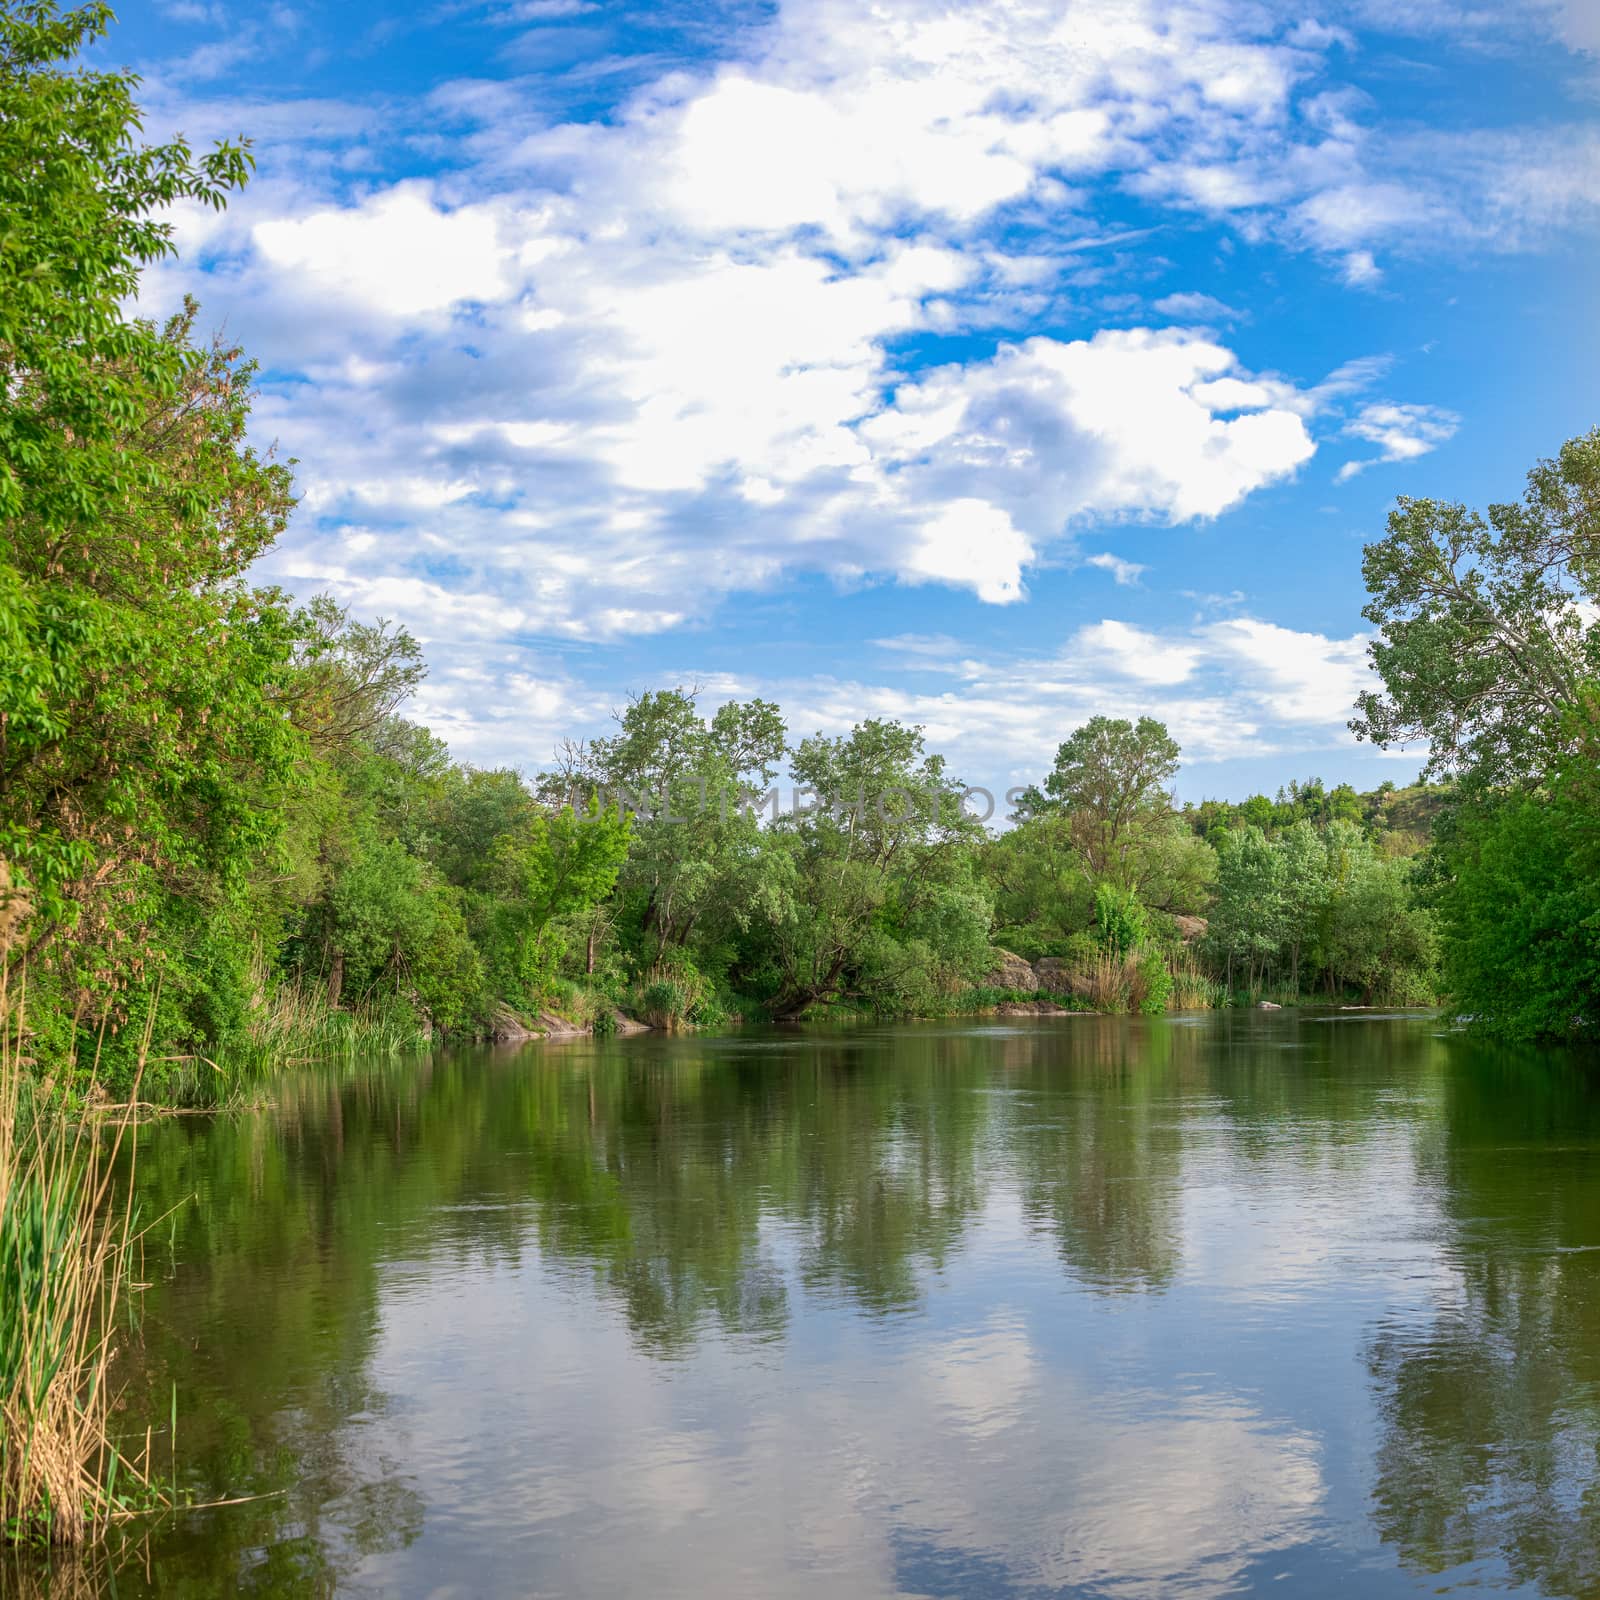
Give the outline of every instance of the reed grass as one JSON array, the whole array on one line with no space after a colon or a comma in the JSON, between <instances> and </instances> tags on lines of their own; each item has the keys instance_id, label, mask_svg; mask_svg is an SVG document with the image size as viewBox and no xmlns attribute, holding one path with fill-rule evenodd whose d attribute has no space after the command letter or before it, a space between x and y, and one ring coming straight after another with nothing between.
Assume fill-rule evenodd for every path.
<instances>
[{"instance_id":1,"label":"reed grass","mask_svg":"<svg viewBox=\"0 0 1600 1600\"><path fill-rule=\"evenodd\" d=\"M113 1166L130 1120L127 1112L91 1122L66 1116L61 1106L37 1090L23 1058L25 987L0 960L0 1542L75 1545L98 1536L117 1517L164 1502L148 1475L149 1434L139 1455L125 1454L111 1439L108 1376L134 1239L132 1205L109 1205Z\"/></svg>"},{"instance_id":2,"label":"reed grass","mask_svg":"<svg viewBox=\"0 0 1600 1600\"><path fill-rule=\"evenodd\" d=\"M1227 994L1224 984L1204 971L1193 952L1185 948L1168 963L1172 981L1172 989L1169 1004L1172 1009L1183 1010L1220 1008L1227 1004Z\"/></svg>"},{"instance_id":3,"label":"reed grass","mask_svg":"<svg viewBox=\"0 0 1600 1600\"><path fill-rule=\"evenodd\" d=\"M212 1055L190 1054L152 1058L158 1108L214 1109L244 1102L286 1067L317 1061L381 1055L393 1056L429 1046L431 1039L409 1014L361 1003L349 1009L331 1008L323 991L313 983L274 981L258 951L251 967L255 999L244 1033Z\"/></svg>"}]
</instances>

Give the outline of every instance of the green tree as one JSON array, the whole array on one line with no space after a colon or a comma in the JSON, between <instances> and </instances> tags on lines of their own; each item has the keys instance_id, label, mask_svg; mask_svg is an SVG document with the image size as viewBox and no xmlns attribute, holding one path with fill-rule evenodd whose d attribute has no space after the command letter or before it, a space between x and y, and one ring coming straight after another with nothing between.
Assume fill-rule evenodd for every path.
<instances>
[{"instance_id":1,"label":"green tree","mask_svg":"<svg viewBox=\"0 0 1600 1600\"><path fill-rule=\"evenodd\" d=\"M1491 505L1486 518L1460 504L1402 498L1389 518L1387 537L1365 549L1363 572L1371 598L1364 614L1380 631L1369 652L1385 687L1360 696L1360 714L1350 725L1358 737L1381 745L1426 741L1430 750L1428 771L1459 773L1487 786L1533 781L1592 734L1594 723L1580 691L1600 676L1600 625L1593 610L1600 599L1600 428L1565 444L1557 457L1533 469L1521 503Z\"/></svg>"},{"instance_id":2,"label":"green tree","mask_svg":"<svg viewBox=\"0 0 1600 1600\"><path fill-rule=\"evenodd\" d=\"M1277 956L1286 932L1283 858L1258 827L1248 826L1233 833L1219 855L1217 890L1207 933L1209 945L1224 967L1226 984L1232 990L1236 967L1243 966L1247 987L1252 987Z\"/></svg>"},{"instance_id":3,"label":"green tree","mask_svg":"<svg viewBox=\"0 0 1600 1600\"><path fill-rule=\"evenodd\" d=\"M1491 506L1486 518L1457 504L1403 500L1390 518L1388 536L1366 550L1364 569L1372 599L1366 614L1383 632L1371 650L1384 690L1363 695L1355 732L1380 744L1424 738L1430 746L1429 770L1461 777L1428 872L1442 925L1445 987L1483 1026L1520 1035L1562 1033L1593 1022L1596 1001L1584 923L1595 900L1594 861L1572 796L1592 792L1597 768L1600 661L1600 428L1570 441L1530 473L1521 502Z\"/></svg>"},{"instance_id":4,"label":"green tree","mask_svg":"<svg viewBox=\"0 0 1600 1600\"><path fill-rule=\"evenodd\" d=\"M111 14L103 4L66 12L43 0L0 8L0 837L0 852L32 908L21 942L43 984L71 1011L146 979L163 957L159 934L172 896L222 903L251 859L271 843L301 738L271 704L292 652L295 622L279 594L246 586L242 575L283 526L292 500L288 470L245 444L253 369L233 347L195 343L193 305L161 327L126 315L142 269L172 251L168 208L184 199L218 207L249 171L245 147L225 144L197 157L184 142L142 144L130 75L73 69L73 55L103 35Z\"/></svg>"},{"instance_id":5,"label":"green tree","mask_svg":"<svg viewBox=\"0 0 1600 1600\"><path fill-rule=\"evenodd\" d=\"M638 969L657 969L693 944L702 951L723 941L745 917L745 884L759 848L755 801L770 788L785 747L786 732L777 706L761 700L725 703L709 720L702 717L692 693L673 688L637 696L619 717L619 733L576 752L559 785L598 788L608 806L635 814L631 847L621 876L622 922Z\"/></svg>"},{"instance_id":6,"label":"green tree","mask_svg":"<svg viewBox=\"0 0 1600 1600\"><path fill-rule=\"evenodd\" d=\"M1146 716L1136 723L1100 716L1090 720L1059 746L1053 767L1041 789L1029 789L1022 804L1028 813L1056 813L1068 818L1073 841L1093 881L1108 880L1136 892L1151 872L1150 847L1166 830L1173 806L1170 788L1182 752L1163 724Z\"/></svg>"},{"instance_id":7,"label":"green tree","mask_svg":"<svg viewBox=\"0 0 1600 1600\"><path fill-rule=\"evenodd\" d=\"M1600 1023L1600 876L1594 869L1600 833L1594 809L1578 802L1570 786L1553 795L1514 795L1462 815L1446 850L1451 876L1441 907L1443 950L1452 1000L1489 1030L1517 1037L1552 1037L1592 1030Z\"/></svg>"},{"instance_id":8,"label":"green tree","mask_svg":"<svg viewBox=\"0 0 1600 1600\"><path fill-rule=\"evenodd\" d=\"M1323 839L1311 824L1302 819L1284 835L1279 846L1285 939L1289 955L1291 989L1299 993L1302 957L1308 942L1317 945L1330 890L1327 850Z\"/></svg>"},{"instance_id":9,"label":"green tree","mask_svg":"<svg viewBox=\"0 0 1600 1600\"><path fill-rule=\"evenodd\" d=\"M962 786L948 775L942 757L926 754L921 730L874 718L836 739L817 734L802 741L790 760L795 779L816 797L816 804L780 819L763 840L769 863L765 950L777 986L771 1004L777 1015L797 1015L812 1005L854 996L896 1010L923 1004L942 988L975 981L987 959L991 904L976 875L975 850L982 826L961 805Z\"/></svg>"}]
</instances>

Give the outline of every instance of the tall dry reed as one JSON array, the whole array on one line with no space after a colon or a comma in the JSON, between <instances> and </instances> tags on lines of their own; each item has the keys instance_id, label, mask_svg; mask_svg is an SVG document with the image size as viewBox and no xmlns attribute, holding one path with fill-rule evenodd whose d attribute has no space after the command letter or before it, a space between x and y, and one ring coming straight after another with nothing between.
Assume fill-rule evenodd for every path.
<instances>
[{"instance_id":1,"label":"tall dry reed","mask_svg":"<svg viewBox=\"0 0 1600 1600\"><path fill-rule=\"evenodd\" d=\"M39 1092L24 1059L25 983L15 983L0 959L0 1541L74 1545L99 1534L129 1505L150 1503L154 1492L146 1475L149 1447L132 1460L112 1443L107 1380L117 1322L126 1289L133 1221L129 1204L110 1204L113 1165L129 1123L126 1110L108 1123L67 1115L59 1103Z\"/></svg>"}]
</instances>

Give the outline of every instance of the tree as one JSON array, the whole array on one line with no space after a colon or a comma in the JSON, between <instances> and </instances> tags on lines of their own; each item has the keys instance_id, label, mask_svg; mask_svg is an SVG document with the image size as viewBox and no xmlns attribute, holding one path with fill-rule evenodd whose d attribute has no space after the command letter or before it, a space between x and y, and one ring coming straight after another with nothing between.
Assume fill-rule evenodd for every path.
<instances>
[{"instance_id":1,"label":"tree","mask_svg":"<svg viewBox=\"0 0 1600 1600\"><path fill-rule=\"evenodd\" d=\"M245 587L241 574L281 530L291 502L288 470L244 443L254 369L231 346L195 344L193 305L162 327L126 316L143 268L172 250L166 208L183 199L219 207L248 173L247 149L224 143L197 159L184 142L141 145L131 76L69 69L70 58L105 32L111 12L100 4L65 13L41 0L0 8L0 853L32 904L22 953L52 960L81 1004L91 986L117 987L149 962L163 895L226 882L265 842L300 743L269 703L292 650L293 622L279 595Z\"/></svg>"},{"instance_id":2,"label":"tree","mask_svg":"<svg viewBox=\"0 0 1600 1600\"><path fill-rule=\"evenodd\" d=\"M1364 568L1373 598L1365 614L1384 631L1371 653L1385 689L1363 696L1355 732L1378 743L1425 738L1431 746L1429 770L1460 776L1428 870L1443 929L1444 986L1483 1027L1536 1037L1592 1024L1597 1001L1588 931L1597 873L1574 796L1592 792L1600 765L1600 701L1595 690L1600 673L1600 428L1570 441L1531 471L1521 503L1491 506L1486 519L1460 505L1404 500L1390 517L1388 537L1367 549Z\"/></svg>"},{"instance_id":3,"label":"tree","mask_svg":"<svg viewBox=\"0 0 1600 1600\"><path fill-rule=\"evenodd\" d=\"M641 969L656 967L694 939L705 946L742 918L739 884L758 852L759 828L752 803L770 787L785 749L786 731L778 707L761 699L723 704L708 721L699 713L694 694L679 688L640 695L619 716L619 732L574 754L568 779L599 790L609 807L635 811L632 842L619 884L634 955Z\"/></svg>"},{"instance_id":4,"label":"tree","mask_svg":"<svg viewBox=\"0 0 1600 1600\"><path fill-rule=\"evenodd\" d=\"M1418 904L1412 888L1412 866L1406 861L1381 858L1362 829L1348 822L1334 822L1322 835L1327 864L1318 933L1319 952L1330 994L1342 987L1356 987L1367 1003L1380 999L1401 1004L1433 999L1436 940L1432 914Z\"/></svg>"},{"instance_id":5,"label":"tree","mask_svg":"<svg viewBox=\"0 0 1600 1600\"><path fill-rule=\"evenodd\" d=\"M1600 1025L1600 874L1595 871L1600 831L1593 808L1568 781L1551 794L1506 796L1499 804L1470 809L1457 818L1446 851L1451 877L1441 905L1443 948L1451 999L1486 1030L1523 1038L1554 1037L1593 1031Z\"/></svg>"},{"instance_id":6,"label":"tree","mask_svg":"<svg viewBox=\"0 0 1600 1600\"><path fill-rule=\"evenodd\" d=\"M1315 938L1321 916L1329 896L1328 856L1323 839L1309 822L1301 820L1284 835L1280 847L1285 935L1290 957L1290 988L1299 993L1301 959L1308 937Z\"/></svg>"},{"instance_id":7,"label":"tree","mask_svg":"<svg viewBox=\"0 0 1600 1600\"><path fill-rule=\"evenodd\" d=\"M1115 882L1121 888L1137 890L1149 867L1145 851L1164 828L1173 806L1169 787L1179 765L1180 749L1161 722L1145 716L1136 723L1098 716L1077 730L1059 746L1054 765L1041 790L1029 789L1022 804L1025 811L1041 814L1056 813L1068 817L1074 843L1093 879Z\"/></svg>"},{"instance_id":8,"label":"tree","mask_svg":"<svg viewBox=\"0 0 1600 1600\"><path fill-rule=\"evenodd\" d=\"M1362 693L1352 731L1380 746L1426 740L1430 748L1428 773L1456 773L1487 786L1535 782L1555 761L1593 739L1594 720L1581 699L1582 687L1600 677L1600 624L1593 609L1600 600L1600 428L1566 443L1557 456L1532 470L1522 502L1490 506L1487 519L1462 505L1402 497L1388 519L1388 536L1365 549L1363 572L1371 598L1363 614L1381 630L1369 653L1385 688Z\"/></svg>"},{"instance_id":9,"label":"tree","mask_svg":"<svg viewBox=\"0 0 1600 1600\"><path fill-rule=\"evenodd\" d=\"M1248 826L1233 833L1219 855L1217 889L1207 934L1208 943L1225 964L1227 986L1232 989L1235 963L1244 964L1248 985L1254 987L1257 972L1265 969L1280 949L1285 934L1284 865L1283 858L1257 826Z\"/></svg>"},{"instance_id":10,"label":"tree","mask_svg":"<svg viewBox=\"0 0 1600 1600\"><path fill-rule=\"evenodd\" d=\"M526 995L535 998L553 975L564 946L556 924L599 904L612 890L628 852L630 823L610 808L602 808L597 796L581 816L570 805L551 813L536 811L497 841L490 869L499 895L497 931L514 952L515 972Z\"/></svg>"},{"instance_id":11,"label":"tree","mask_svg":"<svg viewBox=\"0 0 1600 1600\"><path fill-rule=\"evenodd\" d=\"M962 786L947 774L942 757L925 753L922 731L893 721L870 719L843 737L810 736L791 755L794 777L817 797L812 807L780 819L763 841L769 859L767 953L778 984L771 1005L777 1016L797 1015L812 1005L859 995L892 1010L929 997L944 983L975 980L987 957L991 905L977 878L973 852L982 827L961 805Z\"/></svg>"},{"instance_id":12,"label":"tree","mask_svg":"<svg viewBox=\"0 0 1600 1600\"><path fill-rule=\"evenodd\" d=\"M275 695L318 752L328 752L375 733L416 690L427 674L420 647L410 632L383 619L369 625L354 618L325 593L295 614L292 669Z\"/></svg>"},{"instance_id":13,"label":"tree","mask_svg":"<svg viewBox=\"0 0 1600 1600\"><path fill-rule=\"evenodd\" d=\"M1065 940L1084 929L1093 918L1094 886L1069 835L1068 819L1048 812L1027 818L989 842L981 854L982 868L994 899L997 941L1029 959L1057 952Z\"/></svg>"}]
</instances>

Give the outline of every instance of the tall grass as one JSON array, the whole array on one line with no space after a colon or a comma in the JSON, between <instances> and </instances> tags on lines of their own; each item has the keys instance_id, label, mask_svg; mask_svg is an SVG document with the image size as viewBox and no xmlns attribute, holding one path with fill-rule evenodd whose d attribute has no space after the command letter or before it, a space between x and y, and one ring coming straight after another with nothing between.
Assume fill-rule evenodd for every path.
<instances>
[{"instance_id":1,"label":"tall grass","mask_svg":"<svg viewBox=\"0 0 1600 1600\"><path fill-rule=\"evenodd\" d=\"M1165 1010L1170 1002L1171 981L1165 959L1160 952L1152 949L1138 949L1125 952L1102 951L1078 964L1070 975L1071 992L1083 996L1096 1011L1140 1013Z\"/></svg>"},{"instance_id":2,"label":"tall grass","mask_svg":"<svg viewBox=\"0 0 1600 1600\"><path fill-rule=\"evenodd\" d=\"M1183 1010L1219 1008L1228 1004L1225 986L1203 970L1193 951L1185 947L1170 962L1172 989L1169 1005L1174 1009Z\"/></svg>"},{"instance_id":3,"label":"tall grass","mask_svg":"<svg viewBox=\"0 0 1600 1600\"><path fill-rule=\"evenodd\" d=\"M70 1118L36 1091L21 1054L25 987L19 981L13 1006L10 974L0 959L0 1541L74 1545L103 1531L115 1516L135 1501L149 1504L154 1493L145 1472L149 1444L136 1460L123 1455L111 1441L107 1379L119 1309L127 1286L132 1210L107 1206L111 1170L129 1121L126 1111L108 1127Z\"/></svg>"},{"instance_id":4,"label":"tall grass","mask_svg":"<svg viewBox=\"0 0 1600 1600\"><path fill-rule=\"evenodd\" d=\"M160 1073L155 1095L163 1105L182 1108L213 1108L244 1099L285 1067L307 1062L360 1056L393 1055L426 1047L432 1040L406 1009L359 1005L349 1009L334 1009L318 985L274 980L258 950L251 965L255 998L245 1030L213 1056L194 1054L154 1058L153 1073Z\"/></svg>"}]
</instances>

